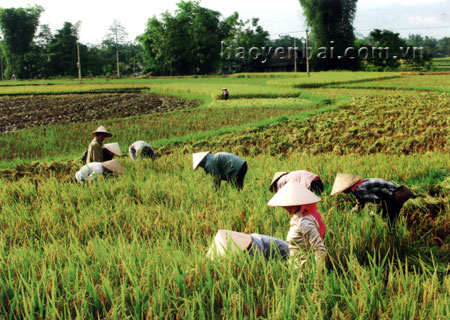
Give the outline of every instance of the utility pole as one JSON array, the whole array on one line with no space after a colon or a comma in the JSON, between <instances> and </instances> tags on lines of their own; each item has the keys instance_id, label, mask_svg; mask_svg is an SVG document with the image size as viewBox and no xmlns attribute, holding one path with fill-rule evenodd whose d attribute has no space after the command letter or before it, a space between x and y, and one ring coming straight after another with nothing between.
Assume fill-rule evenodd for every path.
<instances>
[{"instance_id":1,"label":"utility pole","mask_svg":"<svg viewBox=\"0 0 450 320\"><path fill-rule=\"evenodd\" d=\"M119 63L119 57L118 50L116 47L116 57L117 73L117 78L121 77L120 76Z\"/></svg>"},{"instance_id":2,"label":"utility pole","mask_svg":"<svg viewBox=\"0 0 450 320\"><path fill-rule=\"evenodd\" d=\"M308 79L310 77L309 62L309 51L308 47L309 45L308 38L308 34L309 30L307 28L306 31L306 63L307 75Z\"/></svg>"},{"instance_id":3,"label":"utility pole","mask_svg":"<svg viewBox=\"0 0 450 320\"><path fill-rule=\"evenodd\" d=\"M81 76L81 67L80 56L79 49L79 45L77 42L77 58L78 62L77 60L78 76L78 77L81 82L82 77Z\"/></svg>"},{"instance_id":4,"label":"utility pole","mask_svg":"<svg viewBox=\"0 0 450 320\"><path fill-rule=\"evenodd\" d=\"M296 39L294 36L294 71L296 74L297 70L297 50L296 43Z\"/></svg>"}]
</instances>

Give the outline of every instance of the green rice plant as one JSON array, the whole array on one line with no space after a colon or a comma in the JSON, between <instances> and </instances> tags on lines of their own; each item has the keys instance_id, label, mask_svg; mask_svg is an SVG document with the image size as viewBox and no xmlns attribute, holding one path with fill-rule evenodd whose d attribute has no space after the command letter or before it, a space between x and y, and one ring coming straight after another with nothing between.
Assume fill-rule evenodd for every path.
<instances>
[{"instance_id":1,"label":"green rice plant","mask_svg":"<svg viewBox=\"0 0 450 320\"><path fill-rule=\"evenodd\" d=\"M0 223L3 231L0 237L0 279L1 287L0 312L7 317L27 319L38 318L194 318L295 318L302 314L310 318L326 319L339 317L360 318L444 318L449 316L449 294L448 257L432 253L436 248L422 245L411 237L404 218L400 220L397 231L390 233L380 216L371 216L366 209L359 215L349 213L352 199L327 195L337 171L355 172L367 176L377 176L403 183L409 179L430 176L444 180L449 161L447 154L433 154L402 156L377 154L368 156L294 155L287 157L246 157L249 167L244 190L239 192L225 183L217 192L212 185L212 179L201 171L192 171L190 154L175 153L158 159L138 161L123 160L124 174L83 185L40 174L16 182L2 181L0 185ZM285 238L289 227L289 217L284 210L265 205L272 195L267 188L274 171L307 169L320 174L326 186L319 208L328 227L324 240L330 256L328 266L322 273L314 268L314 260L310 259L302 281L296 268L278 260L265 261L262 257L239 255L211 261L204 256L218 227L250 233L256 232ZM448 219L448 211L439 213Z\"/></svg>"},{"instance_id":2,"label":"green rice plant","mask_svg":"<svg viewBox=\"0 0 450 320\"><path fill-rule=\"evenodd\" d=\"M296 89L291 86L304 80L300 74L271 74L241 77L92 80L91 84L105 86L147 85L153 90L203 100L199 108L154 115L20 130L1 134L0 187L0 317L15 319L51 319L70 318L88 319L165 318L298 319L445 319L450 317L450 225L448 131L448 95L435 93L399 92L392 96L389 91L366 89ZM262 257L239 254L211 261L205 255L218 228L266 234L285 239L289 228L289 217L284 210L266 206L273 194L267 189L274 172L304 169L318 174L326 186L318 207L327 226L324 241L329 253L325 269L317 268L311 255L301 277L295 265L275 259L266 262ZM88 184L75 183L72 176L81 165L76 158L89 141L88 133L101 123L116 135L123 149L131 142L149 136L161 155L155 160L130 161L126 155L120 160L124 167L124 175L100 178ZM356 199L348 195L329 196L336 172L350 172L366 177L379 177L409 186L420 197L406 201L395 229L389 227L376 206L369 206L356 215L350 211ZM225 183L218 191L213 188L212 178L200 170L192 171L192 152L206 150L236 152L248 162L249 168L242 193ZM324 85L336 80L355 81L386 76L381 74L324 73L316 76ZM221 87L231 84L236 95L226 102L215 99ZM268 81L284 82L289 91L266 89L277 85ZM285 98L292 88L296 98ZM28 157L42 160L26 164ZM53 158L60 161L45 162L41 159Z\"/></svg>"}]
</instances>

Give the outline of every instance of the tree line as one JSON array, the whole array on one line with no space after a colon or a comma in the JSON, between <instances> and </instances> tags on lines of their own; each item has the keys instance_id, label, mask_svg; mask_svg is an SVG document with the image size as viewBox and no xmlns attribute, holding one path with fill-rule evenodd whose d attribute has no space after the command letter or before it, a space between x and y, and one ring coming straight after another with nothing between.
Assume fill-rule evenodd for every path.
<instances>
[{"instance_id":1,"label":"tree line","mask_svg":"<svg viewBox=\"0 0 450 320\"><path fill-rule=\"evenodd\" d=\"M269 33L260 26L257 18L243 21L236 12L228 17L224 17L217 11L201 7L198 1L180 1L174 13L166 12L159 18L155 16L149 19L145 31L133 41L128 41L126 29L120 22L115 20L101 44L87 45L79 42L79 23L65 22L62 28L52 33L48 25L39 25L39 19L44 9L40 6L21 8L0 8L0 57L1 75L7 78L15 77L22 79L62 77L78 77L79 68L83 77L98 76L128 76L142 73L152 75L200 75L248 71L251 65L257 63L269 63L277 58L275 51L268 48L291 47L295 45L299 64L305 63L304 49L306 45L304 37L281 36L274 40L270 39ZM435 39L411 34L406 40L390 30L374 30L365 39L354 36L353 22L357 0L299 0L310 28L311 70L332 70L339 69L362 70L393 70L403 64L419 67L428 66L432 57L450 56L450 38ZM379 53L369 57L354 56L341 58L338 54L353 46L353 53L361 53L363 48L368 51L374 48L394 48L389 56ZM423 47L421 54L413 57L398 48ZM329 51L337 52L334 56Z\"/></svg>"}]
</instances>

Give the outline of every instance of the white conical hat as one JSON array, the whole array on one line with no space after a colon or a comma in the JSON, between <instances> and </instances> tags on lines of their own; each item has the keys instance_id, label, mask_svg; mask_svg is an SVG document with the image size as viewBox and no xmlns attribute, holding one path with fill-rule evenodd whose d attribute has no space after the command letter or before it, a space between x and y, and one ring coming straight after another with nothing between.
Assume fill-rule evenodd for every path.
<instances>
[{"instance_id":1,"label":"white conical hat","mask_svg":"<svg viewBox=\"0 0 450 320\"><path fill-rule=\"evenodd\" d=\"M198 166L201 162L210 152L208 151L204 152L194 153L193 156L193 168L194 172L196 170Z\"/></svg>"},{"instance_id":2,"label":"white conical hat","mask_svg":"<svg viewBox=\"0 0 450 320\"><path fill-rule=\"evenodd\" d=\"M103 167L115 173L122 174L123 172L122 167L120 163L117 159L113 159L115 160L105 161L107 162L102 162Z\"/></svg>"},{"instance_id":3,"label":"white conical hat","mask_svg":"<svg viewBox=\"0 0 450 320\"><path fill-rule=\"evenodd\" d=\"M107 131L104 126L99 126L95 131L91 132L91 135L94 136L97 134L95 133L102 133L106 135L107 137L111 137L113 135Z\"/></svg>"},{"instance_id":4,"label":"white conical hat","mask_svg":"<svg viewBox=\"0 0 450 320\"><path fill-rule=\"evenodd\" d=\"M104 145L104 148L108 149L111 152L118 156L119 156L123 155L121 153L119 144L116 142L112 142L114 143L109 143Z\"/></svg>"},{"instance_id":5,"label":"white conical hat","mask_svg":"<svg viewBox=\"0 0 450 320\"><path fill-rule=\"evenodd\" d=\"M342 192L352 186L361 179L361 178L362 177L351 174L339 173L338 172L332 188L331 195L335 195Z\"/></svg>"},{"instance_id":6,"label":"white conical hat","mask_svg":"<svg viewBox=\"0 0 450 320\"><path fill-rule=\"evenodd\" d=\"M276 172L273 177L273 178L269 187L269 190L274 191L276 190L275 185L281 177L289 173L290 172Z\"/></svg>"},{"instance_id":7,"label":"white conical hat","mask_svg":"<svg viewBox=\"0 0 450 320\"><path fill-rule=\"evenodd\" d=\"M252 242L251 236L247 234L233 231L220 229L217 233L207 255L211 258L214 258L214 256L224 256L228 252L244 251L249 247Z\"/></svg>"},{"instance_id":8,"label":"white conical hat","mask_svg":"<svg viewBox=\"0 0 450 320\"><path fill-rule=\"evenodd\" d=\"M322 200L312 192L295 180L291 180L276 193L268 203L269 206L278 207L286 207L297 206L316 203Z\"/></svg>"}]
</instances>

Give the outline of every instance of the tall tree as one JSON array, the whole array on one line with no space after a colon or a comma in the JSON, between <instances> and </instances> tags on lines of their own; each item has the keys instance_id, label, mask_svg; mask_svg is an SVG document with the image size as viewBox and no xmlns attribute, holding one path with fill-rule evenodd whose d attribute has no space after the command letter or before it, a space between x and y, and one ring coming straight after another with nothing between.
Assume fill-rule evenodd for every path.
<instances>
[{"instance_id":1,"label":"tall tree","mask_svg":"<svg viewBox=\"0 0 450 320\"><path fill-rule=\"evenodd\" d=\"M112 44L115 50L116 62L116 67L117 77L120 77L119 58L119 48L121 44L125 43L128 37L128 34L125 27L122 25L120 21L116 20L114 20L112 25L109 28L109 32L106 37L106 44Z\"/></svg>"},{"instance_id":2,"label":"tall tree","mask_svg":"<svg viewBox=\"0 0 450 320\"><path fill-rule=\"evenodd\" d=\"M235 72L245 71L250 63L255 61L259 63L265 59L265 53L262 49L269 43L269 33L260 26L258 18L253 18L250 20L245 20L239 19L239 15L236 11L234 14L227 18L224 22L225 27L228 31L228 37L225 39L222 52L222 70L227 70Z\"/></svg>"},{"instance_id":3,"label":"tall tree","mask_svg":"<svg viewBox=\"0 0 450 320\"><path fill-rule=\"evenodd\" d=\"M314 69L319 70L344 69L353 69L358 67L358 61L345 56L346 49L354 46L355 39L353 25L353 21L355 16L357 0L299 0L302 7L308 24L311 29L312 50L313 52L311 64Z\"/></svg>"},{"instance_id":4,"label":"tall tree","mask_svg":"<svg viewBox=\"0 0 450 320\"><path fill-rule=\"evenodd\" d=\"M25 54L23 68L23 78L47 78L52 75L49 68L49 59L48 46L51 42L53 38L53 35L48 25L45 24L40 26L39 31L31 45L29 52Z\"/></svg>"},{"instance_id":5,"label":"tall tree","mask_svg":"<svg viewBox=\"0 0 450 320\"><path fill-rule=\"evenodd\" d=\"M163 13L161 21L154 17L148 20L147 27L144 33L136 39L142 44L144 51L144 59L146 72L151 72L155 74L181 75L188 74L205 74L217 71L220 56L221 42L226 36L219 18L220 14L219 12L200 7L199 1L182 1L177 4L178 8L173 16L170 12Z\"/></svg>"},{"instance_id":6,"label":"tall tree","mask_svg":"<svg viewBox=\"0 0 450 320\"><path fill-rule=\"evenodd\" d=\"M20 78L24 73L24 65L25 55L30 51L33 39L39 22L39 18L44 9L40 6L32 6L34 7L20 8L10 8L8 9L0 8L0 28L3 34L4 39L2 43L2 50L7 62L6 74L9 78L13 74Z\"/></svg>"},{"instance_id":7,"label":"tall tree","mask_svg":"<svg viewBox=\"0 0 450 320\"><path fill-rule=\"evenodd\" d=\"M402 64L400 59L404 53L400 49L406 47L406 41L400 38L399 34L388 30L383 30L375 29L370 34L368 38L368 51L369 53L367 61L378 69L376 70L391 70L396 69Z\"/></svg>"},{"instance_id":8,"label":"tall tree","mask_svg":"<svg viewBox=\"0 0 450 320\"><path fill-rule=\"evenodd\" d=\"M65 22L63 28L57 31L51 42L48 46L48 50L50 59L49 66L52 70L52 74L62 76L77 76L77 58L78 24L73 24L69 22Z\"/></svg>"}]
</instances>

